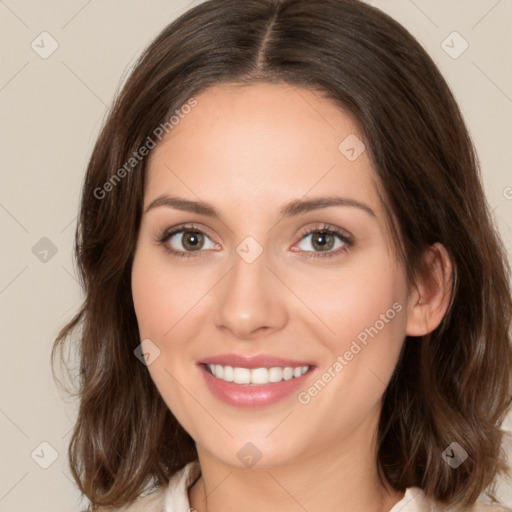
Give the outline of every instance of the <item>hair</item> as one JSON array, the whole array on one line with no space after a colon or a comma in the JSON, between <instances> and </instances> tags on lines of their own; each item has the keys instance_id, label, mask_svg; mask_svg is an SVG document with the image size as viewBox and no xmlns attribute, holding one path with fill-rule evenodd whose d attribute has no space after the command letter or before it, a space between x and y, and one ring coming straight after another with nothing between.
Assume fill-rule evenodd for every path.
<instances>
[{"instance_id":1,"label":"hair","mask_svg":"<svg viewBox=\"0 0 512 512\"><path fill-rule=\"evenodd\" d=\"M159 126L171 129L168 119L201 92L217 84L284 83L318 92L357 119L393 229L392 236L409 283L415 283L416 275L432 276L422 264L423 253L437 241L445 247L452 261L453 273L449 307L440 325L425 337L406 337L398 364L384 395L377 437L379 474L398 492L414 485L423 489L428 497L453 505L471 506L482 492L491 488L497 475L507 471L502 443L505 432L501 426L510 407L512 356L509 330L512 314L509 262L483 192L477 155L455 99L432 59L405 28L381 11L357 0L210 0L195 6L166 27L142 54L116 97L92 152L84 180L74 248L84 299L76 315L60 330L52 349L52 369L72 333L79 330L76 345L79 356L79 409L68 452L72 475L95 511L99 506L120 506L134 500L149 488L165 486L173 474L198 457L194 442L168 409L146 369L133 354L140 342L131 289L131 269L142 210L147 159L133 157L150 144ZM455 470L440 455L453 441L462 445L469 457Z\"/></svg>"}]
</instances>

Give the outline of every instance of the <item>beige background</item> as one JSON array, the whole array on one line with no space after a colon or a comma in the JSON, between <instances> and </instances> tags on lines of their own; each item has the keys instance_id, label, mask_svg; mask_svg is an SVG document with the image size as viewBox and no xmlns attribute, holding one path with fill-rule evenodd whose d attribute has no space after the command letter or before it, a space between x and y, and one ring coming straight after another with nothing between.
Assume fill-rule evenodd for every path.
<instances>
[{"instance_id":1,"label":"beige background","mask_svg":"<svg viewBox=\"0 0 512 512\"><path fill-rule=\"evenodd\" d=\"M0 275L0 313L2 321L2 358L0 410L1 447L0 512L54 512L77 511L85 505L70 477L66 451L76 411L75 404L64 402L53 382L49 368L50 347L58 330L77 308L81 299L71 254L80 187L86 163L106 111L122 78L141 51L166 24L197 2L177 0L126 1L100 0L0 0L0 153L1 159L0 222L2 237ZM438 65L456 95L480 156L487 195L509 250L512 242L512 179L509 163L512 159L512 71L509 63L512 46L512 2L508 0L378 0L371 2L397 19L422 43ZM37 37L45 30L58 42L58 49L45 60L31 48L33 40L40 53L52 49L49 36ZM512 507L512 487L504 482L501 487L502 499ZM454 55L463 49L464 41L452 32L457 31L470 46L457 58L452 58L443 47Z\"/></svg>"}]
</instances>

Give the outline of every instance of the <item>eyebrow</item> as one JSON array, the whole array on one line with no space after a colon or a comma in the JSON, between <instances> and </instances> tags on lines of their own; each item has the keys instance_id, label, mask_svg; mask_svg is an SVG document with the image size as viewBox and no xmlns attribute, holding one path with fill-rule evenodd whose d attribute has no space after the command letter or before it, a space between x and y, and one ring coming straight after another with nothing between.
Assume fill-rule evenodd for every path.
<instances>
[{"instance_id":1,"label":"eyebrow","mask_svg":"<svg viewBox=\"0 0 512 512\"><path fill-rule=\"evenodd\" d=\"M288 217L297 216L312 211L324 208L333 207L352 207L360 209L364 211L372 217L376 217L375 212L366 204L354 199L337 196L326 196L322 197L317 197L305 200L300 199L291 201L283 205L280 210L280 217ZM144 213L156 208L164 206L184 211L191 212L209 217L221 217L216 209L210 203L194 201L174 196L164 194L153 200L145 210Z\"/></svg>"}]
</instances>

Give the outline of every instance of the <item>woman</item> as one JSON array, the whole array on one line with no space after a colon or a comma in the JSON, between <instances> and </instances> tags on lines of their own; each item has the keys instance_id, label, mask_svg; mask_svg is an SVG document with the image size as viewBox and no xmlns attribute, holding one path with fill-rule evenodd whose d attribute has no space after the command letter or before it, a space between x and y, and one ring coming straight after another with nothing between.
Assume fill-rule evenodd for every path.
<instances>
[{"instance_id":1,"label":"woman","mask_svg":"<svg viewBox=\"0 0 512 512\"><path fill-rule=\"evenodd\" d=\"M59 334L53 356L74 329L80 326L80 409L69 451L72 473L93 510L169 511L294 510L353 511L506 510L497 506L476 505L477 498L505 468L500 427L510 405L511 354L509 332L512 309L507 258L484 197L475 153L455 100L432 60L405 29L379 10L354 0L211 0L198 5L167 27L145 51L118 97L95 146L85 177L75 252L86 296L81 310Z\"/></svg>"}]
</instances>

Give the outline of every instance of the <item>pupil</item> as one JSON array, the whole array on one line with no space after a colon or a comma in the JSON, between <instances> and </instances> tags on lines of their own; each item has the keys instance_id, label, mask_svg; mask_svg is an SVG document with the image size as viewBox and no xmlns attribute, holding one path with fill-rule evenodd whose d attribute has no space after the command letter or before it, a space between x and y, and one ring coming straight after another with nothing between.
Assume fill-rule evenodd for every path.
<instances>
[{"instance_id":1,"label":"pupil","mask_svg":"<svg viewBox=\"0 0 512 512\"><path fill-rule=\"evenodd\" d=\"M184 246L193 249L197 249L198 246L200 246L200 233L196 232L190 232L188 236L185 237L185 239Z\"/></svg>"},{"instance_id":2,"label":"pupil","mask_svg":"<svg viewBox=\"0 0 512 512\"><path fill-rule=\"evenodd\" d=\"M332 237L330 234L321 232L319 233L318 233L316 238L313 238L313 245L315 245L321 248L325 249L326 244L327 245L331 248L332 242Z\"/></svg>"}]
</instances>

